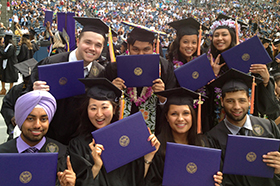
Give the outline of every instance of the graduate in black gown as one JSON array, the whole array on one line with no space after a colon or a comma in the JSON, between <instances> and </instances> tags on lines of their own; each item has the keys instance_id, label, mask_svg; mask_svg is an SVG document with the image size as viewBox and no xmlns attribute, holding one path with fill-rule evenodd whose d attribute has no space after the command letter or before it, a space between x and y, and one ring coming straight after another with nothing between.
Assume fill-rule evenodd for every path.
<instances>
[{"instance_id":1,"label":"graduate in black gown","mask_svg":"<svg viewBox=\"0 0 280 186\"><path fill-rule=\"evenodd\" d=\"M64 171L58 173L59 180L57 180L56 185L64 185L61 183L66 183L70 186L74 186L76 177L71 167L69 156L67 159L67 165L69 170L65 170L66 166L66 146L52 139L44 136L48 132L49 123L53 117L56 110L56 103L55 99L49 92L43 91L32 91L21 96L17 101L15 105L15 121L21 131L21 135L17 138L0 145L0 153L36 153L40 152L53 153L58 153L57 171ZM48 163L43 160L42 158L42 163Z\"/></svg>"},{"instance_id":2,"label":"graduate in black gown","mask_svg":"<svg viewBox=\"0 0 280 186\"><path fill-rule=\"evenodd\" d=\"M21 38L19 45L20 45L20 51L17 57L18 61L18 62L22 62L31 58L33 58L34 52L33 45L29 39L30 35L28 34L24 34Z\"/></svg>"},{"instance_id":3,"label":"graduate in black gown","mask_svg":"<svg viewBox=\"0 0 280 186\"><path fill-rule=\"evenodd\" d=\"M38 65L44 65L70 61L84 60L84 67L87 72L84 75L89 78L92 77L103 76L104 67L96 61L100 56L103 48L105 44L105 35L108 31L108 26L103 22L99 19L93 18L78 18L77 16L76 20L80 22L84 26L82 31L78 38L77 47L74 51L57 54L46 58L39 62ZM57 100L57 111L51 124L47 136L57 140L62 143L67 145L74 136L73 136L76 131L79 124L79 116L78 108L80 107L82 100L81 96L74 96L68 98ZM48 91L50 87L46 84L48 83L43 81L38 81L38 69L36 66L31 73L30 82L27 88L27 91L36 90L44 90Z\"/></svg>"},{"instance_id":4,"label":"graduate in black gown","mask_svg":"<svg viewBox=\"0 0 280 186\"><path fill-rule=\"evenodd\" d=\"M146 185L151 185L158 186L162 184L166 149L167 142L170 142L182 144L202 146L208 146L208 140L203 136L197 134L197 119L195 111L193 107L193 100L198 98L200 96L198 94L188 89L183 88L179 87L181 88L176 88L156 93L167 98L167 102L164 106L161 119L162 127L161 133L157 136L161 144L161 145L153 160L153 162L147 174L146 181ZM215 185L218 186L222 181L222 173L218 172L214 177Z\"/></svg>"},{"instance_id":5,"label":"graduate in black gown","mask_svg":"<svg viewBox=\"0 0 280 186\"><path fill-rule=\"evenodd\" d=\"M147 126L151 128L151 130L157 132L156 128L155 123L159 116L161 111L160 106L164 104L165 100L163 97L154 95L153 92L157 92L172 88L176 86L176 79L174 73L172 64L165 59L160 56L160 78L153 80L153 86L149 87L126 87L124 81L117 74L117 63L110 63L106 66L105 71L105 77L111 81L120 89L125 91L130 97L125 99L126 108L125 106L124 117L137 112L140 111L146 115L146 122ZM135 27L130 33L127 43L129 55L138 55L153 54L154 34L156 33L150 30L143 27L140 28L134 25L130 25ZM134 96L132 92L137 92Z\"/></svg>"},{"instance_id":6,"label":"graduate in black gown","mask_svg":"<svg viewBox=\"0 0 280 186\"><path fill-rule=\"evenodd\" d=\"M240 131L245 131L243 135L250 136L280 139L280 131L272 120L263 119L258 117L248 115L247 113L250 105L250 99L248 90L252 85L253 77L236 71L231 70L231 72L223 75L210 84L214 86L222 88L222 97L221 101L227 117L211 130L207 134L210 139L211 145L222 150L222 156L221 167L223 167L223 163L226 147L228 134L237 135L242 135ZM224 174L223 186L253 186L262 186L266 185L273 186L278 186L280 183L280 153L276 151L274 152L269 152L262 156L264 162L269 166L274 168L274 178L266 178L238 175L234 175Z\"/></svg>"},{"instance_id":7,"label":"graduate in black gown","mask_svg":"<svg viewBox=\"0 0 280 186\"><path fill-rule=\"evenodd\" d=\"M77 175L77 181L76 185L79 186L83 185L86 186L94 185L111 186L142 186L144 182L144 178L150 165L150 163L154 156L160 145L154 134L151 134L148 139L157 150L150 153L119 168L107 173L103 165L103 162L100 156L103 150L106 150L106 145L104 148L102 144L96 144L94 139L92 137L91 132L97 130L106 126L113 122L117 119L118 98L121 96L122 92L109 81L104 78L96 78L92 79L86 79L80 80L88 87L87 96L83 105L82 106L82 111L81 121L78 132L79 132L79 136L71 140L69 144L69 153L74 171Z\"/></svg>"},{"instance_id":8,"label":"graduate in black gown","mask_svg":"<svg viewBox=\"0 0 280 186\"><path fill-rule=\"evenodd\" d=\"M5 121L7 128L7 134L9 135L8 140L12 139L13 137L13 132L14 128L16 125L14 119L14 108L16 101L22 94L25 90L29 81L31 72L34 67L37 63L36 59L32 59L16 64L15 66L23 76L23 82L17 85L13 86L9 92L4 96L1 109L1 113Z\"/></svg>"}]
</instances>

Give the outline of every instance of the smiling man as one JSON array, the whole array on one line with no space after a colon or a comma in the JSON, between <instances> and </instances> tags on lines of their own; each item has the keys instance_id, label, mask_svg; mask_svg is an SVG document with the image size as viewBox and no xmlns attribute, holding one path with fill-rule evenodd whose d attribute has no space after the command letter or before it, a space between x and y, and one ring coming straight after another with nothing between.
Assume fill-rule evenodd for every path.
<instances>
[{"instance_id":1,"label":"smiling man","mask_svg":"<svg viewBox=\"0 0 280 186\"><path fill-rule=\"evenodd\" d=\"M0 153L35 153L39 152L58 153L58 159L57 170L65 172L60 172L59 174L61 181L68 182L68 185L70 186L75 184L75 173L70 170L64 171L66 166L66 146L56 141L45 136L48 130L50 121L51 121L55 113L56 109L56 101L54 97L49 93L45 91L31 91L18 98L18 99L15 105L15 121L21 131L21 135L17 138L0 145ZM68 164L71 160L68 158ZM58 179L56 184L58 186Z\"/></svg>"},{"instance_id":2,"label":"smiling man","mask_svg":"<svg viewBox=\"0 0 280 186\"><path fill-rule=\"evenodd\" d=\"M96 61L100 56L102 51L105 44L105 34L109 31L108 26L104 22L97 18L90 18L74 17L79 23L83 25L83 28L77 40L77 47L74 51L61 53L46 58L39 62L38 65L43 65L57 63L61 62L83 60L84 62L84 70L85 68L84 76L89 78L94 77L103 76L104 67ZM46 135L66 145L73 138L73 134L75 133L80 121L79 118L79 113L77 108L79 108L82 101L82 98L78 96L57 100L57 111L52 122L50 124L50 129ZM38 81L38 69L39 68L35 67L32 72L29 85L27 88L27 91L36 90L42 90L49 91L50 87L46 84L48 83L43 81Z\"/></svg>"},{"instance_id":3,"label":"smiling man","mask_svg":"<svg viewBox=\"0 0 280 186\"><path fill-rule=\"evenodd\" d=\"M221 76L212 83L212 87L218 87L222 89L222 93L221 104L226 114L226 118L208 132L208 136L211 140L213 148L214 147L222 149L222 161L223 163L226 147L228 134L235 135L242 135L280 139L280 132L274 121L253 116L247 114L250 106L249 87L252 87L253 77L232 69L230 71ZM267 166L274 168L275 178L264 178L240 175L224 174L223 185L226 186L264 186L264 185L275 186L279 185L280 181L280 153L277 151L273 152L269 152L262 156L263 162L267 164ZM256 84L262 81L257 79L256 79Z\"/></svg>"},{"instance_id":4,"label":"smiling man","mask_svg":"<svg viewBox=\"0 0 280 186\"><path fill-rule=\"evenodd\" d=\"M160 96L156 96L153 92L159 92L176 86L176 80L173 69L173 65L164 58L160 57L160 63L159 61L160 71L160 78L154 80L152 87L126 87L124 81L117 74L117 63L110 63L106 66L105 73L106 78L112 81L112 83L120 89L125 91L129 96L125 98L125 104L124 117L137 112L140 110L146 116L144 117L148 127L157 134L160 132L160 127L157 127L155 123L160 123L156 122L161 114L161 108L158 106L164 104L166 99ZM154 41L156 32L142 26L138 26L134 24L124 23L135 28L131 31L127 40L127 47L130 55L142 55L153 54L154 48ZM144 100L139 104L139 100ZM134 97L134 91L136 95Z\"/></svg>"}]
</instances>

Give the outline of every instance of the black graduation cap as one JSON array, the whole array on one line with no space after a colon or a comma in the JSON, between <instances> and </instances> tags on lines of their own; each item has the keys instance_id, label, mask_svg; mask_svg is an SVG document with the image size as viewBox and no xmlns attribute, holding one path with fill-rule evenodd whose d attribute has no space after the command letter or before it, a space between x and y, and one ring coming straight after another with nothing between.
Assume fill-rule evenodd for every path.
<instances>
[{"instance_id":1,"label":"black graduation cap","mask_svg":"<svg viewBox=\"0 0 280 186\"><path fill-rule=\"evenodd\" d=\"M225 15L221 13L220 13L217 18L216 21L222 20L222 19L226 20L230 19L234 21L235 21L235 18L233 18L229 16ZM240 24L241 28L239 29L243 30L241 29L245 29L249 26L247 24L241 21L237 20L238 24Z\"/></svg>"},{"instance_id":2,"label":"black graduation cap","mask_svg":"<svg viewBox=\"0 0 280 186\"><path fill-rule=\"evenodd\" d=\"M167 100L170 104L181 105L189 105L193 106L193 100L199 98L199 94L191 90L187 89L183 87L177 87L179 88L174 88L159 92L155 92L156 95L159 95L167 98ZM201 95L204 99L208 98L208 97Z\"/></svg>"},{"instance_id":3,"label":"black graduation cap","mask_svg":"<svg viewBox=\"0 0 280 186\"><path fill-rule=\"evenodd\" d=\"M192 17L188 17L190 18L180 20L169 23L167 24L169 25L175 29L177 30L177 34L182 36L187 35L199 35L200 23L193 18ZM207 26L206 28L203 24L202 26L202 30L204 31L207 30Z\"/></svg>"},{"instance_id":4,"label":"black graduation cap","mask_svg":"<svg viewBox=\"0 0 280 186\"><path fill-rule=\"evenodd\" d=\"M82 29L81 33L83 32L90 31L95 32L101 34L105 39L105 34L107 34L109 29L109 28L103 21L98 18L93 18L77 17L72 17L81 24L83 25L83 29Z\"/></svg>"},{"instance_id":5,"label":"black graduation cap","mask_svg":"<svg viewBox=\"0 0 280 186\"><path fill-rule=\"evenodd\" d=\"M9 40L13 38L13 34L8 32L6 32L5 35L5 40Z\"/></svg>"},{"instance_id":6,"label":"black graduation cap","mask_svg":"<svg viewBox=\"0 0 280 186\"><path fill-rule=\"evenodd\" d=\"M64 28L63 27L63 31L60 36L64 44L69 43L70 38L69 37L69 36Z\"/></svg>"},{"instance_id":7,"label":"black graduation cap","mask_svg":"<svg viewBox=\"0 0 280 186\"><path fill-rule=\"evenodd\" d=\"M21 36L27 39L29 39L29 34L24 34Z\"/></svg>"},{"instance_id":8,"label":"black graduation cap","mask_svg":"<svg viewBox=\"0 0 280 186\"><path fill-rule=\"evenodd\" d=\"M271 39L267 38L263 36L262 36L260 37L259 37L262 42L262 44L269 43L271 43Z\"/></svg>"},{"instance_id":9,"label":"black graduation cap","mask_svg":"<svg viewBox=\"0 0 280 186\"><path fill-rule=\"evenodd\" d=\"M30 29L29 33L34 36L36 35L36 33L34 29Z\"/></svg>"},{"instance_id":10,"label":"black graduation cap","mask_svg":"<svg viewBox=\"0 0 280 186\"><path fill-rule=\"evenodd\" d=\"M225 73L219 77L214 81L209 84L210 86L215 87L221 88L223 93L235 91L244 90L248 91L248 89L252 87L253 80L253 76L251 76L242 72L232 68ZM257 83L257 84L262 82L262 80L258 78L255 78L255 83Z\"/></svg>"},{"instance_id":11,"label":"black graduation cap","mask_svg":"<svg viewBox=\"0 0 280 186\"><path fill-rule=\"evenodd\" d=\"M280 39L275 39L273 43L274 45L275 46L279 44L280 43Z\"/></svg>"},{"instance_id":12,"label":"black graduation cap","mask_svg":"<svg viewBox=\"0 0 280 186\"><path fill-rule=\"evenodd\" d=\"M15 64L14 67L18 69L22 75L26 78L26 77L30 76L33 69L38 63L34 58L32 58L27 60L26 60L20 63Z\"/></svg>"},{"instance_id":13,"label":"black graduation cap","mask_svg":"<svg viewBox=\"0 0 280 186\"><path fill-rule=\"evenodd\" d=\"M166 35L166 33L159 31L153 30L147 27L140 25L139 25L125 21L122 21L122 23L129 26L134 28L130 33L129 38L131 38L139 41L146 42L152 42L154 39L156 34Z\"/></svg>"},{"instance_id":14,"label":"black graduation cap","mask_svg":"<svg viewBox=\"0 0 280 186\"><path fill-rule=\"evenodd\" d=\"M122 91L115 86L112 82L105 78L87 78L83 79L78 79L86 86L87 90L87 96L98 100L107 100L111 101L118 102L122 94Z\"/></svg>"}]
</instances>

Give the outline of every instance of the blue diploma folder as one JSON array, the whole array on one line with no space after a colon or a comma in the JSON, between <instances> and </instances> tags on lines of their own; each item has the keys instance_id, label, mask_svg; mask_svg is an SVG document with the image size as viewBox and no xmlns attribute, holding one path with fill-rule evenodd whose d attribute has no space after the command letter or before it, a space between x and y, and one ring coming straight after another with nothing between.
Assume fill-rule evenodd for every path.
<instances>
[{"instance_id":1,"label":"blue diploma folder","mask_svg":"<svg viewBox=\"0 0 280 186\"><path fill-rule=\"evenodd\" d=\"M221 154L221 150L217 149L187 145L167 142L165 161L163 179L163 185L170 186L213 186L215 182L214 181L213 176L219 171L220 165Z\"/></svg>"},{"instance_id":2,"label":"blue diploma folder","mask_svg":"<svg viewBox=\"0 0 280 186\"><path fill-rule=\"evenodd\" d=\"M267 152L275 151L279 151L280 140L276 139L269 138L257 137L238 135L228 135L227 145L225 155L223 170L223 174L231 174L251 176L264 177L269 178L273 178L274 174L274 169L266 165L263 161L262 155L269 153Z\"/></svg>"},{"instance_id":3,"label":"blue diploma folder","mask_svg":"<svg viewBox=\"0 0 280 186\"><path fill-rule=\"evenodd\" d=\"M202 87L212 80L215 79L215 75L208 59L206 54L204 54L176 69L175 70L174 72L179 83L181 87L184 87L191 90L195 91L200 88Z\"/></svg>"},{"instance_id":4,"label":"blue diploma folder","mask_svg":"<svg viewBox=\"0 0 280 186\"><path fill-rule=\"evenodd\" d=\"M84 78L84 74L83 61L76 61L74 62L67 62L51 64L38 66L38 70L39 80L44 81L48 82L47 83L50 87L50 92L57 100L60 99L83 94L85 93L85 85L78 80L80 78Z\"/></svg>"},{"instance_id":5,"label":"blue diploma folder","mask_svg":"<svg viewBox=\"0 0 280 186\"><path fill-rule=\"evenodd\" d=\"M160 59L158 54L149 54L147 55L129 55L117 56L116 60L117 62L117 69L118 77L119 77L125 81L125 85L128 87L138 87L151 86L153 85L153 81L159 78L159 61Z\"/></svg>"},{"instance_id":6,"label":"blue diploma folder","mask_svg":"<svg viewBox=\"0 0 280 186\"><path fill-rule=\"evenodd\" d=\"M136 113L116 122L115 122L93 132L92 131L92 135L95 140L96 144L102 144L105 150L102 152L101 157L107 173L137 159L155 150L155 147L151 147L151 142L147 141L149 134L147 127L141 112Z\"/></svg>"},{"instance_id":7,"label":"blue diploma folder","mask_svg":"<svg viewBox=\"0 0 280 186\"><path fill-rule=\"evenodd\" d=\"M234 68L245 73L248 73L250 68L251 64L266 64L272 61L270 57L257 36L254 36L246 41L222 53L222 55L225 61L229 68Z\"/></svg>"},{"instance_id":8,"label":"blue diploma folder","mask_svg":"<svg viewBox=\"0 0 280 186\"><path fill-rule=\"evenodd\" d=\"M0 185L3 186L40 186L54 186L56 182L57 166L57 161L58 153L0 153Z\"/></svg>"}]
</instances>

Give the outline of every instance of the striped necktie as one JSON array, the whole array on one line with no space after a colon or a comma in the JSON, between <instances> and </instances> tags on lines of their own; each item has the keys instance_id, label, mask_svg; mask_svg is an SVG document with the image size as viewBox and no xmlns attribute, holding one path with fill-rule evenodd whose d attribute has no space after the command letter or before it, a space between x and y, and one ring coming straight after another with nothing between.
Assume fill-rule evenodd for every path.
<instances>
[{"instance_id":1,"label":"striped necktie","mask_svg":"<svg viewBox=\"0 0 280 186\"><path fill-rule=\"evenodd\" d=\"M25 153L38 153L38 149L35 147L30 147L24 151L22 152Z\"/></svg>"}]
</instances>

